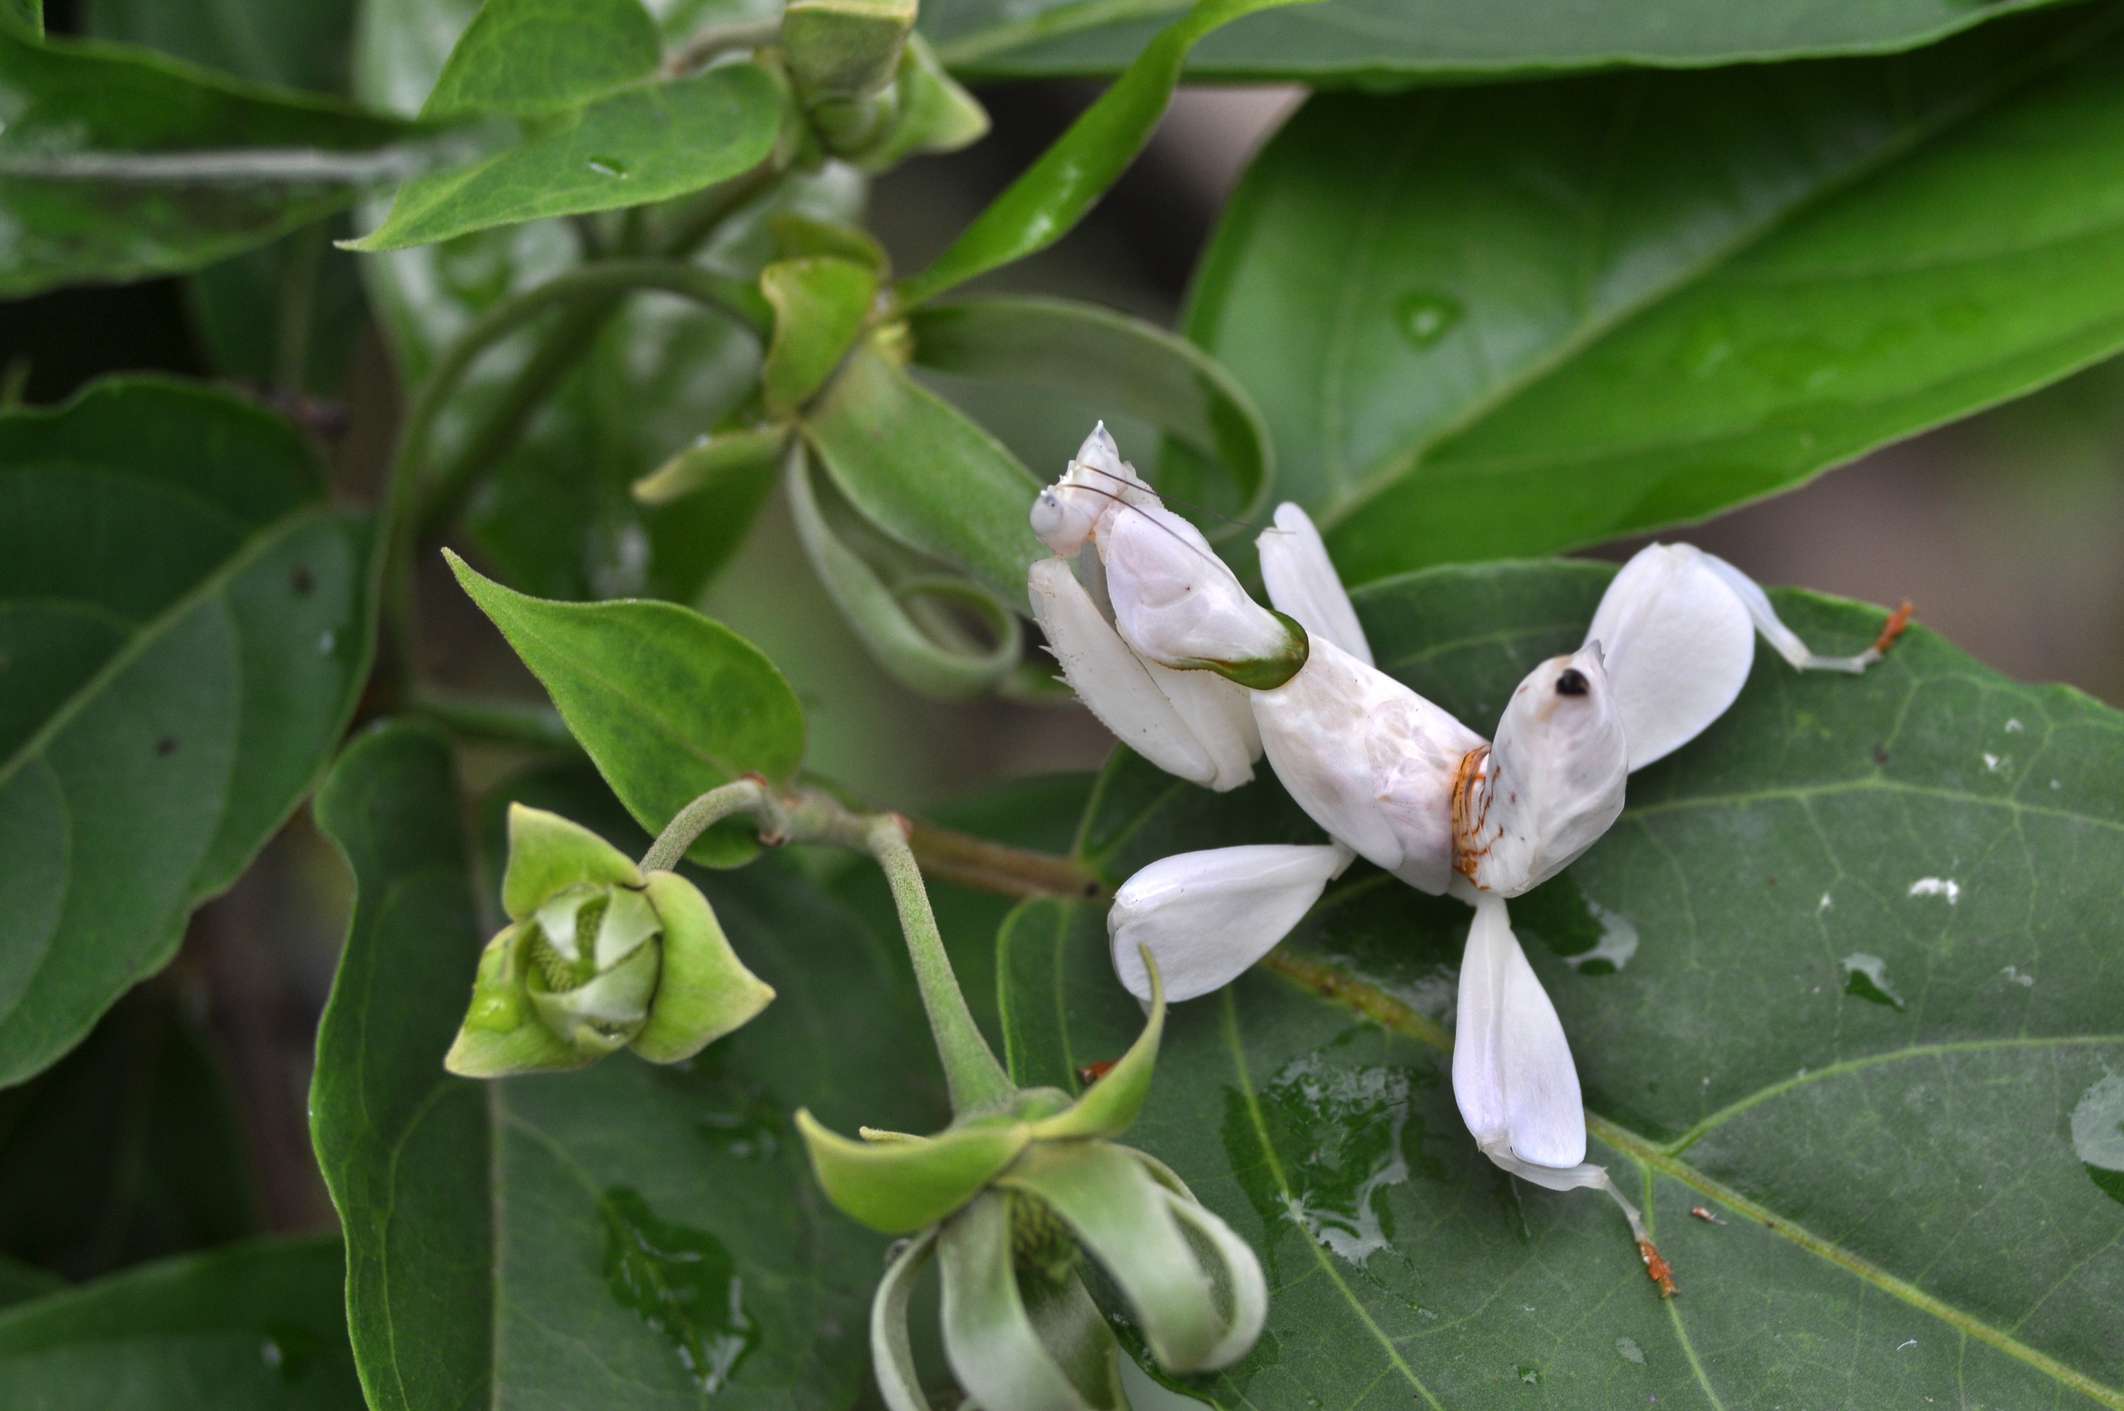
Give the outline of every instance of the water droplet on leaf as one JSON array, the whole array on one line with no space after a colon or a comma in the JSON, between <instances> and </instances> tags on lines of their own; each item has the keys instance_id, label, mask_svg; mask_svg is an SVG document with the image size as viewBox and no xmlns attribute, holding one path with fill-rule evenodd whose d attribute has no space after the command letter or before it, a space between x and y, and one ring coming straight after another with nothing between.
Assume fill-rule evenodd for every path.
<instances>
[{"instance_id":1,"label":"water droplet on leaf","mask_svg":"<svg viewBox=\"0 0 2124 1411\"><path fill-rule=\"evenodd\" d=\"M1645 1355L1640 1345L1632 1338L1625 1336L1616 1339L1616 1350L1626 1360L1638 1366L1645 1366Z\"/></svg>"},{"instance_id":2,"label":"water droplet on leaf","mask_svg":"<svg viewBox=\"0 0 2124 1411\"><path fill-rule=\"evenodd\" d=\"M1428 292L1415 292L1403 296L1396 309L1398 327L1410 343L1419 349L1428 349L1444 338L1464 316L1464 307L1458 300L1446 295Z\"/></svg>"},{"instance_id":3,"label":"water droplet on leaf","mask_svg":"<svg viewBox=\"0 0 2124 1411\"><path fill-rule=\"evenodd\" d=\"M2070 1127L2074 1149L2097 1188L2124 1204L2124 1074L2108 1073L2083 1093L2071 1114Z\"/></svg>"},{"instance_id":4,"label":"water droplet on leaf","mask_svg":"<svg viewBox=\"0 0 2124 1411\"><path fill-rule=\"evenodd\" d=\"M1861 951L1844 957L1841 962L1846 976L1845 993L1899 1010L1904 1009L1904 1001L1888 982L1884 959Z\"/></svg>"},{"instance_id":5,"label":"water droplet on leaf","mask_svg":"<svg viewBox=\"0 0 2124 1411\"><path fill-rule=\"evenodd\" d=\"M758 1328L744 1310L742 1283L731 1255L711 1234L658 1219L635 1190L616 1188L607 1192L602 1206L607 1228L605 1271L607 1285L614 1299L672 1342L682 1363L705 1396L722 1388L758 1339Z\"/></svg>"},{"instance_id":6,"label":"water droplet on leaf","mask_svg":"<svg viewBox=\"0 0 2124 1411\"><path fill-rule=\"evenodd\" d=\"M614 179L624 179L630 174L624 163L616 159L607 157L591 157L586 163L589 170L598 175Z\"/></svg>"}]
</instances>

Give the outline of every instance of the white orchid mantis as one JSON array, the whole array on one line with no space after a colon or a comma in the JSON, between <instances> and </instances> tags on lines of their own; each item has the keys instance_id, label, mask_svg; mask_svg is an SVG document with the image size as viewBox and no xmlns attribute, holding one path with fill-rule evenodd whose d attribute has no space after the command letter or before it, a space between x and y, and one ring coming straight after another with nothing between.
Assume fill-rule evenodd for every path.
<instances>
[{"instance_id":1,"label":"white orchid mantis","mask_svg":"<svg viewBox=\"0 0 2124 1411\"><path fill-rule=\"evenodd\" d=\"M1310 518L1287 502L1256 543L1274 615L1254 605L1199 533L1160 503L1099 427L1032 512L1035 531L1057 554L1078 557L1084 580L1060 557L1033 566L1033 608L1078 696L1126 742L1167 771L1222 791L1246 782L1262 752L1290 795L1332 840L1321 846L1258 845L1180 854L1149 864L1121 886L1108 917L1117 975L1140 1000L1150 993L1141 951L1153 955L1174 1002L1226 985L1283 939L1357 855L1421 891L1455 895L1475 909L1460 976L1453 1071L1455 1099L1481 1151L1502 1169L1551 1189L1602 1188L1623 1208L1652 1277L1670 1294L1673 1286L1635 1208L1586 1155L1586 1128L1575 1066L1558 1017L1511 929L1505 902L1553 876L1595 843L1622 812L1626 775L1686 744L1728 709L1747 678L1758 631L1796 668L1858 672L1878 660L1908 619L1907 603L1868 651L1846 658L1817 656L1780 621L1760 588L1728 563L1686 545L1649 546L1611 581L1580 650L1539 664L1514 691L1491 742L1376 667L1355 611ZM1292 619L1311 644L1289 642Z\"/></svg>"}]
</instances>

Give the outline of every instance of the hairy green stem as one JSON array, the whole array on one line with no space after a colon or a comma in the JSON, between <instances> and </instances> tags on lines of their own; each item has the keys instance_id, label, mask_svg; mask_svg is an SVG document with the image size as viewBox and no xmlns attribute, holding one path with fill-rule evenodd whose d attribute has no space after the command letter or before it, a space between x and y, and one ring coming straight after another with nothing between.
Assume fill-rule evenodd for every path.
<instances>
[{"instance_id":1,"label":"hairy green stem","mask_svg":"<svg viewBox=\"0 0 2124 1411\"><path fill-rule=\"evenodd\" d=\"M740 813L759 813L771 807L772 798L763 780L756 776L747 776L700 795L673 817L643 856L639 866L644 872L670 870L676 867L696 840L713 824Z\"/></svg>"},{"instance_id":2,"label":"hairy green stem","mask_svg":"<svg viewBox=\"0 0 2124 1411\"><path fill-rule=\"evenodd\" d=\"M1003 1105L1016 1089L975 1023L955 976L923 882L919 864L909 843L907 820L888 813L868 819L864 840L891 887L914 972L945 1074L954 1114Z\"/></svg>"},{"instance_id":3,"label":"hairy green stem","mask_svg":"<svg viewBox=\"0 0 2124 1411\"><path fill-rule=\"evenodd\" d=\"M1016 1091L972 1016L953 971L910 838L916 831L901 814L857 814L829 795L813 789L778 797L759 776L749 776L700 795L667 824L639 864L645 872L675 867L693 843L714 823L744 812L758 818L764 840L774 843L825 843L868 852L882 869L891 890L917 983L945 1075L955 1114L999 1106Z\"/></svg>"},{"instance_id":4,"label":"hairy green stem","mask_svg":"<svg viewBox=\"0 0 2124 1411\"><path fill-rule=\"evenodd\" d=\"M774 44L780 37L781 21L778 13L770 18L709 24L696 31L665 60L664 73L668 79L685 74L724 53L755 50Z\"/></svg>"}]
</instances>

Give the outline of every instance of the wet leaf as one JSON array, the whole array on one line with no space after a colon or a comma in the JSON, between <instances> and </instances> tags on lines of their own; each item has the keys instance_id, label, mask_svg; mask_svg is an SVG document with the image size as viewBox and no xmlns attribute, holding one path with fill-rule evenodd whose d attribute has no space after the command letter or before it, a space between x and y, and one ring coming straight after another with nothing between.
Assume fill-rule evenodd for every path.
<instances>
[{"instance_id":1,"label":"wet leaf","mask_svg":"<svg viewBox=\"0 0 2124 1411\"><path fill-rule=\"evenodd\" d=\"M445 743L417 730L395 726L355 743L320 796L320 821L350 857L359 891L352 933L322 1030L314 1112L319 1152L348 1236L353 1343L375 1411L496 1403L537 1411L615 1405L641 1409L852 1405L867 1380L867 1308L886 1245L829 1207L812 1182L789 1113L806 1102L837 1127L873 1122L917 1130L942 1124L942 1096L892 924L827 898L785 859L769 858L740 873L696 874L740 954L781 996L756 1021L684 1064L662 1068L622 1054L582 1073L477 1083L444 1075L439 1063L460 1018L480 933ZM539 775L507 793L599 827L629 854L645 846L592 774ZM487 876L500 864L500 798L486 808Z\"/></svg>"},{"instance_id":2,"label":"wet leaf","mask_svg":"<svg viewBox=\"0 0 2124 1411\"><path fill-rule=\"evenodd\" d=\"M657 24L638 0L489 0L457 42L423 110L428 117L488 112L527 116L559 110L599 98L652 75L662 54Z\"/></svg>"},{"instance_id":3,"label":"wet leaf","mask_svg":"<svg viewBox=\"0 0 2124 1411\"><path fill-rule=\"evenodd\" d=\"M248 249L351 205L364 188L398 177L414 162L422 131L413 125L317 98L266 88L124 46L71 42L38 44L19 30L0 25L0 103L8 122L0 134L0 295L18 296L68 283L121 280L192 269Z\"/></svg>"},{"instance_id":4,"label":"wet leaf","mask_svg":"<svg viewBox=\"0 0 2124 1411\"><path fill-rule=\"evenodd\" d=\"M2124 1113L2124 1042L2114 877L2124 864L2124 718L2067 688L2016 686L1919 630L1863 678L1798 675L1766 651L1731 713L1673 756L1633 777L1623 820L1565 875L1512 904L1513 921L1570 1034L1592 1120L1592 1152L1645 1207L1682 1292L1659 1300L1614 1209L1595 1196L1516 1187L1475 1151L1451 1098L1448 1056L1455 976L1471 913L1358 866L1337 883L1295 937L1230 989L1171 1009L1150 1103L1127 1139L1162 1158L1263 1256L1272 1290L1268 1330L1248 1361L1186 1389L1218 1406L1490 1407L1599 1390L1601 1405L2124 1405L2124 1356L2109 1313L2124 1282L2118 1196L2091 1175L2124 1159L2095 1139ZM1436 569L1359 592L1356 604L1384 667L1485 730L1529 664L1577 643L1610 570L1589 564ZM1076 1086L1075 1066L1121 1052L1142 1020L1113 977L1099 908L1047 902L1021 908L999 939L1007 1048L1018 1080ZM1111 882L1177 849L1318 837L1271 779L1215 796L1123 756L1108 770L1083 825L1082 849ZM1787 592L1778 609L1813 644L1834 651L1872 639L1879 611ZM1845 991L1846 958L1866 951L1906 1003L1894 1008Z\"/></svg>"},{"instance_id":5,"label":"wet leaf","mask_svg":"<svg viewBox=\"0 0 2124 1411\"><path fill-rule=\"evenodd\" d=\"M2062 8L1901 58L1438 91L1395 98L1316 98L1269 144L1231 204L1196 291L1189 333L1237 374L1265 411L1285 464L1278 488L1315 510L1341 571L1353 582L1432 563L1546 552L1689 520L1788 488L1881 444L2025 392L2124 348L2124 232L2094 212L2124 197L2124 91L2112 80L2124 52L2124 9Z\"/></svg>"},{"instance_id":6,"label":"wet leaf","mask_svg":"<svg viewBox=\"0 0 2124 1411\"><path fill-rule=\"evenodd\" d=\"M13 1406L49 1411L101 1411L120 1406L192 1411L357 1411L364 1407L340 1318L343 1263L337 1240L258 1241L140 1267L96 1282L10 1305L0 1312L0 1380Z\"/></svg>"},{"instance_id":7,"label":"wet leaf","mask_svg":"<svg viewBox=\"0 0 2124 1411\"><path fill-rule=\"evenodd\" d=\"M587 106L520 144L472 165L419 176L401 188L384 223L347 247L379 252L433 243L487 228L559 216L613 210L682 197L744 172L766 157L778 130L781 100L776 83L759 65L721 66L695 77L624 91Z\"/></svg>"},{"instance_id":8,"label":"wet leaf","mask_svg":"<svg viewBox=\"0 0 2124 1411\"><path fill-rule=\"evenodd\" d=\"M790 782L803 756L803 712L786 681L760 651L733 631L677 604L643 601L572 604L531 598L483 577L450 554L459 582L543 684L570 728L620 799L643 827L658 831L698 795L742 775L757 773L780 785ZM753 828L735 823L703 834L688 856L710 865L735 866L754 856Z\"/></svg>"},{"instance_id":9,"label":"wet leaf","mask_svg":"<svg viewBox=\"0 0 2124 1411\"><path fill-rule=\"evenodd\" d=\"M568 332L581 354L554 376L537 418L490 453L482 485L465 509L466 525L501 577L543 597L584 598L650 594L690 602L743 538L761 495L701 496L651 509L631 497L629 485L714 428L757 382L760 349L750 332L683 300L651 295L613 304L589 332L540 326L505 342L475 367L437 423L434 465L488 443L483 431L541 343ZM576 264L584 255L575 232L553 221L485 230L443 244L358 258L402 380L416 384L450 340L492 306ZM477 0L374 0L364 7L356 48L357 89L369 103L415 112L434 86L454 41L479 11ZM861 184L847 168L829 164L740 213L698 253L721 271L749 275L775 255L767 224L775 215L798 212L820 220L850 220L861 198ZM743 4L709 5L672 0L654 6L668 46L707 21L753 13ZM659 239L670 237L658 212L644 212ZM666 212L674 225L690 214L683 201Z\"/></svg>"},{"instance_id":10,"label":"wet leaf","mask_svg":"<svg viewBox=\"0 0 2124 1411\"><path fill-rule=\"evenodd\" d=\"M0 908L11 928L0 971L0 1084L20 1081L64 1053L120 994L170 960L190 910L227 887L316 779L351 713L373 646L366 579L368 522L331 506L314 452L287 423L231 395L171 382L128 378L100 383L63 408L0 414L0 693L0 836L12 861L0 874Z\"/></svg>"},{"instance_id":11,"label":"wet leaf","mask_svg":"<svg viewBox=\"0 0 2124 1411\"><path fill-rule=\"evenodd\" d=\"M1557 8L1535 0L1337 0L1331 5L1256 16L1203 43L1187 65L1191 81L1296 79L1317 86L1383 87L1475 74L1539 74L1640 63L1666 67L1708 66L1752 60L1887 52L1919 46L2032 4L1981 5L1952 0L1862 0L1831 6L1730 5L1716 0L1681 0L1656 7L1624 5ZM1066 0L933 0L923 7L924 28L954 71L981 79L1113 73L1128 64L1180 3L1168 0L1118 5L1085 5Z\"/></svg>"}]
</instances>

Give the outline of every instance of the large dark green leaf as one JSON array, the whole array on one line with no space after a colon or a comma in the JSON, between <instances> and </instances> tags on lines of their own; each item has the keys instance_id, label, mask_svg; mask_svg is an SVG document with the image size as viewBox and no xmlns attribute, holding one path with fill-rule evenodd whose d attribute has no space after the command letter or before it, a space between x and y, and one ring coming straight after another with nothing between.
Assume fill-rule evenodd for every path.
<instances>
[{"instance_id":1,"label":"large dark green leaf","mask_svg":"<svg viewBox=\"0 0 2124 1411\"><path fill-rule=\"evenodd\" d=\"M446 1075L439 1064L462 1012L478 946L468 853L457 837L449 755L440 740L401 726L357 741L320 796L320 821L348 854L360 889L353 929L322 1032L313 1110L319 1153L348 1234L352 1339L375 1411L491 1404L570 1411L589 1406L774 1408L851 1405L867 1373L866 1311L884 1242L848 1223L818 1197L787 1113L808 1103L834 1124L935 1125L940 1094L896 940L819 892L783 859L698 878L741 955L780 996L758 1020L686 1064L662 1069L623 1055L576 1074L480 1084ZM515 795L600 827L631 853L644 846L592 775L578 773L535 781Z\"/></svg>"},{"instance_id":2,"label":"large dark green leaf","mask_svg":"<svg viewBox=\"0 0 2124 1411\"><path fill-rule=\"evenodd\" d=\"M0 911L10 922L0 953L0 1084L19 1081L65 1052L122 991L169 960L191 908L228 886L319 774L350 714L371 653L367 521L331 507L314 453L285 422L228 395L164 381L126 380L99 384L64 408L0 414L0 757Z\"/></svg>"},{"instance_id":3,"label":"large dark green leaf","mask_svg":"<svg viewBox=\"0 0 2124 1411\"><path fill-rule=\"evenodd\" d=\"M2124 858L2124 719L2069 688L2015 686L1921 630L1863 678L1796 674L1765 651L1737 705L1701 738L1633 779L1622 821L1564 876L1511 905L1516 927L1570 1034L1592 1119L1593 1153L1646 1208L1682 1293L1659 1301L1612 1205L1512 1184L1476 1152L1455 1111L1447 1063L1456 966L1471 913L1359 867L1335 886L1293 939L1231 989L1172 1011L1150 1106L1130 1137L1164 1159L1264 1256L1273 1292L1268 1331L1248 1361L1192 1388L1221 1407L1510 1407L1531 1404L1687 1407L2124 1405L2124 1355L2112 1314L2124 1285L2116 1125L2124 1116L2124 963L2114 897ZM1434 570L1360 592L1357 607L1385 668L1485 730L1528 664L1577 643L1608 574L1601 566L1525 564ZM1073 1065L1121 1053L1141 1019L1113 979L1097 909L1042 902L1019 912L1001 937L1006 1039L1019 1079L1073 1083ZM1269 780L1217 797L1123 757L1102 780L1080 846L1111 880L1173 850L1319 836ZM1876 633L1878 612L1791 592L1776 599L1788 622L1825 650L1856 649Z\"/></svg>"},{"instance_id":4,"label":"large dark green leaf","mask_svg":"<svg viewBox=\"0 0 2124 1411\"><path fill-rule=\"evenodd\" d=\"M1560 7L1537 0L1334 0L1316 8L1258 16L1202 44L1188 69L1191 79L1299 80L1318 86L1378 87L1475 74L1524 73L1643 64L1665 67L1718 65L1753 60L1886 52L1922 45L1997 16L2051 1L1975 5L1961 0L1860 0L1828 5L1730 4L1720 0L1673 0L1658 5L1592 4ZM999 78L1111 73L1125 66L1185 0L1127 0L1115 5L1076 0L933 0L923 7L924 27L947 62L962 75Z\"/></svg>"},{"instance_id":5,"label":"large dark green leaf","mask_svg":"<svg viewBox=\"0 0 2124 1411\"><path fill-rule=\"evenodd\" d=\"M627 302L580 342L581 357L560 372L523 434L504 446L466 516L480 548L507 581L542 596L576 598L653 594L691 600L744 534L723 501L705 495L650 510L632 499L629 485L716 424L757 379L759 350L753 337L720 315L676 298L643 295ZM483 231L440 245L362 257L361 270L404 381L417 384L447 343L483 312L578 262L582 252L573 231L548 221ZM477 0L374 0L363 8L356 48L356 90L369 102L403 112L417 111L435 84L455 40L480 9ZM779 197L747 211L701 252L720 270L749 273L771 257L765 210L795 208L829 221L850 218L860 201L860 183L847 168L830 165L818 175L792 180ZM438 421L434 440L436 465L465 452L550 329L542 326L507 341L475 366ZM670 1L654 6L669 43L698 24L743 15L751 6Z\"/></svg>"},{"instance_id":6,"label":"large dark green leaf","mask_svg":"<svg viewBox=\"0 0 2124 1411\"><path fill-rule=\"evenodd\" d=\"M0 25L0 106L8 117L0 136L0 295L20 295L67 282L128 279L198 267L264 242L352 203L364 186L405 174L418 130L411 125L322 100L252 85L137 50L101 44L41 44Z\"/></svg>"},{"instance_id":7,"label":"large dark green leaf","mask_svg":"<svg viewBox=\"0 0 2124 1411\"><path fill-rule=\"evenodd\" d=\"M142 1267L95 1283L14 1304L0 1312L0 1382L11 1408L59 1411L362 1411L340 1314L343 1262L337 1241L256 1242Z\"/></svg>"},{"instance_id":8,"label":"large dark green leaf","mask_svg":"<svg viewBox=\"0 0 2124 1411\"><path fill-rule=\"evenodd\" d=\"M743 774L759 774L780 785L792 780L803 757L804 719L793 690L760 650L730 629L677 604L644 600L578 604L531 598L486 579L452 556L459 582L543 684L573 733L640 825L658 831L696 797ZM753 829L735 824L703 834L688 856L711 865L736 865L754 856Z\"/></svg>"},{"instance_id":9,"label":"large dark green leaf","mask_svg":"<svg viewBox=\"0 0 2124 1411\"><path fill-rule=\"evenodd\" d=\"M138 45L252 81L331 93L344 92L349 81L346 38L352 27L354 0L304 0L300 4L236 3L231 0L89 0L86 29L95 37Z\"/></svg>"},{"instance_id":10,"label":"large dark green leaf","mask_svg":"<svg viewBox=\"0 0 2124 1411\"><path fill-rule=\"evenodd\" d=\"M196 997L159 984L137 991L108 1014L86 1041L33 1081L0 1093L0 1252L81 1279L160 1256L207 1248L261 1232L260 1206L251 1176L248 1145L227 1077L197 1013Z\"/></svg>"},{"instance_id":11,"label":"large dark green leaf","mask_svg":"<svg viewBox=\"0 0 2124 1411\"><path fill-rule=\"evenodd\" d=\"M1198 286L1189 332L1236 372L1269 417L1283 472L1279 488L1314 508L1351 582L1430 563L1547 551L1684 521L1787 488L1880 444L2027 391L2124 347L2124 26L2124 9L2105 5L2002 25L1907 58L1451 90L1392 99L1316 98L1267 148L1232 203Z\"/></svg>"},{"instance_id":12,"label":"large dark green leaf","mask_svg":"<svg viewBox=\"0 0 2124 1411\"><path fill-rule=\"evenodd\" d=\"M544 113L590 101L649 76L662 56L656 23L638 0L488 0L452 51L424 110L430 115L495 112L523 115Z\"/></svg>"}]
</instances>

